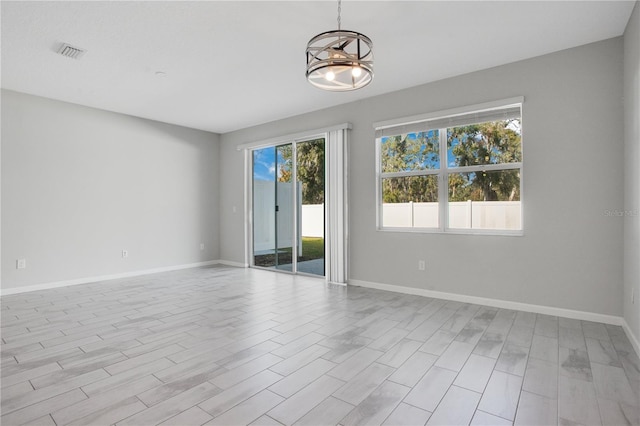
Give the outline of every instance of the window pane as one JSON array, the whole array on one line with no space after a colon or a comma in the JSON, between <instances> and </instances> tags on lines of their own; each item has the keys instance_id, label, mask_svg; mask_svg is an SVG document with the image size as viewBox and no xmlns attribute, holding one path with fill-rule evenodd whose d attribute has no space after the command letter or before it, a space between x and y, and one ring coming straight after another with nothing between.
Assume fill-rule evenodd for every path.
<instances>
[{"instance_id":1,"label":"window pane","mask_svg":"<svg viewBox=\"0 0 640 426\"><path fill-rule=\"evenodd\" d=\"M325 275L325 204L325 140L323 138L314 140L297 143L297 169L298 192L299 196L298 203L300 242L297 253L297 271L301 272L323 276Z\"/></svg>"},{"instance_id":2,"label":"window pane","mask_svg":"<svg viewBox=\"0 0 640 426\"><path fill-rule=\"evenodd\" d=\"M413 133L379 138L379 143L381 143L381 169L383 173L407 171L431 169L440 169L439 144L438 130L431 130L425 132Z\"/></svg>"},{"instance_id":3,"label":"window pane","mask_svg":"<svg viewBox=\"0 0 640 426\"><path fill-rule=\"evenodd\" d=\"M293 179L293 160L292 156L293 152L292 144L281 145L276 147L276 172L277 176L275 197L276 201L276 243L275 245L276 269L291 271L293 262L292 255L295 242L294 235L294 213L293 194L295 190Z\"/></svg>"},{"instance_id":4,"label":"window pane","mask_svg":"<svg viewBox=\"0 0 640 426\"><path fill-rule=\"evenodd\" d=\"M274 267L276 263L276 229L275 225L276 215L275 211L276 207L276 151L274 146L253 151L253 241L254 265L265 267Z\"/></svg>"},{"instance_id":5,"label":"window pane","mask_svg":"<svg viewBox=\"0 0 640 426\"><path fill-rule=\"evenodd\" d=\"M508 120L495 121L451 128L447 129L447 163L450 168L488 164L498 164L518 162L522 162L520 118Z\"/></svg>"},{"instance_id":6,"label":"window pane","mask_svg":"<svg viewBox=\"0 0 640 426\"><path fill-rule=\"evenodd\" d=\"M383 198L382 211L383 227L401 227L434 228L439 227L438 204L438 180L436 174L427 176L419 176L388 178L382 179L382 192Z\"/></svg>"},{"instance_id":7,"label":"window pane","mask_svg":"<svg viewBox=\"0 0 640 426\"><path fill-rule=\"evenodd\" d=\"M448 228L467 229L516 230L521 230L520 169L470 173L453 173L448 176Z\"/></svg>"}]
</instances>

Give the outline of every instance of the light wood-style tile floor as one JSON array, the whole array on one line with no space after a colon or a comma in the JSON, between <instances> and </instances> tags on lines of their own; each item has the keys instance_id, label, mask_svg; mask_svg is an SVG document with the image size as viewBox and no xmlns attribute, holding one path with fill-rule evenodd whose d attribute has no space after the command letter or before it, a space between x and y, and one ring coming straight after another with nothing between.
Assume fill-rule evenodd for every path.
<instances>
[{"instance_id":1,"label":"light wood-style tile floor","mask_svg":"<svg viewBox=\"0 0 640 426\"><path fill-rule=\"evenodd\" d=\"M621 327L354 287L330 287L319 279L228 267L186 270L2 297L2 366L1 425L202 425L331 425L338 424L433 425L581 424L627 425L640 423L640 363Z\"/></svg>"}]
</instances>

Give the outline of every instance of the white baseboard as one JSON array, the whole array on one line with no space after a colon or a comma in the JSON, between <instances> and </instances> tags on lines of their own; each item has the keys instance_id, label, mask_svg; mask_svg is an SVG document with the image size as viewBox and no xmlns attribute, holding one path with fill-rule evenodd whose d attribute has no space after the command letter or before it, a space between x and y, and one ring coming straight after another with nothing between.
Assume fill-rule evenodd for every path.
<instances>
[{"instance_id":1,"label":"white baseboard","mask_svg":"<svg viewBox=\"0 0 640 426\"><path fill-rule=\"evenodd\" d=\"M635 351L638 356L640 357L640 341L638 338L633 332L624 318L622 320L622 327L625 332Z\"/></svg>"},{"instance_id":2,"label":"white baseboard","mask_svg":"<svg viewBox=\"0 0 640 426\"><path fill-rule=\"evenodd\" d=\"M640 340L634 334L625 319L621 317L567 309L561 308L538 305L472 296L394 285L358 280L349 280L348 284L350 285L382 290L414 295L482 305L506 309L510 309L556 316L568 318L602 323L621 326L632 345L637 355L640 356Z\"/></svg>"},{"instance_id":3,"label":"white baseboard","mask_svg":"<svg viewBox=\"0 0 640 426\"><path fill-rule=\"evenodd\" d=\"M247 264L243 264L245 263L231 261L227 260L224 260L220 259L222 260L217 260L217 263L229 266L244 268L248 268L250 266Z\"/></svg>"},{"instance_id":4,"label":"white baseboard","mask_svg":"<svg viewBox=\"0 0 640 426\"><path fill-rule=\"evenodd\" d=\"M597 322L614 325L623 326L624 320L622 317L594 313L539 305L473 296L451 293L387 284L357 280L348 280L350 285L415 295L481 305L543 314L563 317L567 318Z\"/></svg>"},{"instance_id":5,"label":"white baseboard","mask_svg":"<svg viewBox=\"0 0 640 426\"><path fill-rule=\"evenodd\" d=\"M20 287L0 289L1 296L56 288L91 283L101 281L111 280L138 276L163 272L200 267L218 264L224 262L217 260L162 267L144 270L140 270L116 274L89 277L85 277L77 279L45 283L35 285Z\"/></svg>"}]
</instances>

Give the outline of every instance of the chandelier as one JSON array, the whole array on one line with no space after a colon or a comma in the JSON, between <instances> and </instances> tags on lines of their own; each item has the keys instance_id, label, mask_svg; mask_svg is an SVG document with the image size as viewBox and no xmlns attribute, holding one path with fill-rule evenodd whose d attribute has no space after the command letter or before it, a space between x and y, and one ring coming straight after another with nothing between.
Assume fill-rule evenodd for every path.
<instances>
[{"instance_id":1,"label":"chandelier","mask_svg":"<svg viewBox=\"0 0 640 426\"><path fill-rule=\"evenodd\" d=\"M349 91L361 88L369 84L373 78L373 62L372 41L366 36L358 32L341 29L341 0L338 0L338 29L321 33L312 38L307 44L306 55L307 60L306 77L311 84L319 88L330 91Z\"/></svg>"}]
</instances>

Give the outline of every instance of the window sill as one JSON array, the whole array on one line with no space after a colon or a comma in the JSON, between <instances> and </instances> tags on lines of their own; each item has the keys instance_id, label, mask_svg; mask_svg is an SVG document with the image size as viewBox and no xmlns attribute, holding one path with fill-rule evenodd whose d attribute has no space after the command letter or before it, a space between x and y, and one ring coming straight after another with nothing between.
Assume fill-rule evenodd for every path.
<instances>
[{"instance_id":1,"label":"window sill","mask_svg":"<svg viewBox=\"0 0 640 426\"><path fill-rule=\"evenodd\" d=\"M449 229L443 230L439 228L405 228L383 227L378 227L376 231L383 232L408 233L427 234L473 235L472 236L480 235L485 236L496 236L519 237L524 236L524 230L495 230L473 229Z\"/></svg>"}]
</instances>

